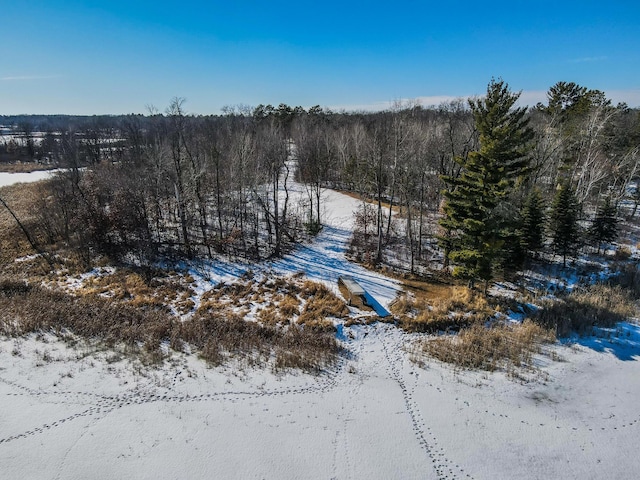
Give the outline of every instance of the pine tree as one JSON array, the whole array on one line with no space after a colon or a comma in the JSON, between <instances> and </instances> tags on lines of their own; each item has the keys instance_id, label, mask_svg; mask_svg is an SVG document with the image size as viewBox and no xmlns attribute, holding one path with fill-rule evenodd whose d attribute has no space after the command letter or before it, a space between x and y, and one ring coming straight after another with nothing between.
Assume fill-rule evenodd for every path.
<instances>
[{"instance_id":1,"label":"pine tree","mask_svg":"<svg viewBox=\"0 0 640 480\"><path fill-rule=\"evenodd\" d=\"M599 255L602 243L611 243L617 238L617 211L615 205L611 203L610 199L606 197L604 204L597 209L596 215L588 231L588 236L597 247L597 252Z\"/></svg>"},{"instance_id":2,"label":"pine tree","mask_svg":"<svg viewBox=\"0 0 640 480\"><path fill-rule=\"evenodd\" d=\"M453 272L454 276L474 280L479 279L485 281L485 292L494 272L494 267L500 257L505 241L514 231L515 227L503 208L507 195L511 192L515 179L525 174L528 169L527 151L534 132L528 126L525 108L513 108L520 93L512 93L505 82L492 80L488 86L486 97L469 102L479 136L480 150L471 153L465 158L455 158L456 162L462 167L462 174L457 178L446 176L442 177L448 188L443 192L446 200L443 210L445 215L439 224L451 235L441 239L449 248L449 258L455 266Z\"/></svg>"},{"instance_id":3,"label":"pine tree","mask_svg":"<svg viewBox=\"0 0 640 480\"><path fill-rule=\"evenodd\" d=\"M578 217L579 211L576 198L574 192L568 184L564 183L560 185L554 198L550 216L550 232L552 239L552 243L555 253L563 256L563 267L566 267L566 259L568 255L572 255L580 245L580 228L578 222Z\"/></svg>"},{"instance_id":4,"label":"pine tree","mask_svg":"<svg viewBox=\"0 0 640 480\"><path fill-rule=\"evenodd\" d=\"M521 212L521 223L519 233L519 243L523 250L528 254L536 255L544 246L544 228L546 220L544 201L538 189L533 189L526 199Z\"/></svg>"}]
</instances>

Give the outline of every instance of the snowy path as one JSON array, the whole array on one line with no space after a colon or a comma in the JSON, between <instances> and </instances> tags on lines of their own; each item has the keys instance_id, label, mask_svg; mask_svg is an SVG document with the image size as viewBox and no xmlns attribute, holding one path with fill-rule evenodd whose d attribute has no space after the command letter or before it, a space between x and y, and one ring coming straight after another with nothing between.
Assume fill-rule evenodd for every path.
<instances>
[{"instance_id":1,"label":"snowy path","mask_svg":"<svg viewBox=\"0 0 640 480\"><path fill-rule=\"evenodd\" d=\"M370 293L386 307L395 298L401 287L397 281L366 269L360 265L348 261L345 256L350 241L354 226L354 212L362 202L342 193L326 189L323 194L323 200L327 213L324 220L325 226L316 240L310 245L302 248L278 262L278 267L284 270L293 269L298 265L298 270L302 267L310 278L327 283L337 293L337 281L339 276L348 275L355 279Z\"/></svg>"},{"instance_id":2,"label":"snowy path","mask_svg":"<svg viewBox=\"0 0 640 480\"><path fill-rule=\"evenodd\" d=\"M323 283L335 293L340 295L336 281L340 276L349 275L353 277L386 308L401 289L399 282L367 269L358 264L348 261L345 256L353 229L353 213L361 202L349 196L333 190L324 190L322 196L324 209L328 212L323 219L323 229L311 243L297 246L293 252L277 260L257 264L214 261L208 262L206 268L194 268L189 272L204 285L200 289L206 289L222 281L232 281L240 276L248 269L267 274L272 273L280 275L294 274L302 271L312 280ZM292 206L297 199L304 197L304 186L295 183L289 186Z\"/></svg>"}]
</instances>

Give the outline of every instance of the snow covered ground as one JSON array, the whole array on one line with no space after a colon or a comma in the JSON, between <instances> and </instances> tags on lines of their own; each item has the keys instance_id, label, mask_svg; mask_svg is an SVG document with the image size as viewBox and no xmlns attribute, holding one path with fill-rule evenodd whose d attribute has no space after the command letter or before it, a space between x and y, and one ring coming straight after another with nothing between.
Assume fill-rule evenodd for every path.
<instances>
[{"instance_id":1,"label":"snow covered ground","mask_svg":"<svg viewBox=\"0 0 640 480\"><path fill-rule=\"evenodd\" d=\"M556 479L636 479L640 470L640 457L636 452L640 439L640 366L640 329L630 323L600 336L553 347L558 360L540 357L540 373L529 383L520 383L500 373L458 372L429 359L423 365L412 362L411 343L416 337L385 324L340 329L348 352L337 367L316 377L302 374L275 374L268 370L229 366L211 369L193 355L176 354L160 368L144 367L116 352L79 344L73 347L52 336L0 340L0 470L2 478L51 479L173 478L302 479ZM353 275L385 305L396 295L397 283L348 262L344 256L356 200L338 193L326 191L328 225L314 243L259 269L264 274L302 272L335 288L335 281L340 274ZM250 265L213 263L197 272L201 287L237 277Z\"/></svg>"},{"instance_id":2,"label":"snow covered ground","mask_svg":"<svg viewBox=\"0 0 640 480\"><path fill-rule=\"evenodd\" d=\"M0 172L0 187L6 186L18 183L26 183L44 180L48 178L58 170L46 170L44 171L37 171L25 173L16 173Z\"/></svg>"},{"instance_id":3,"label":"snow covered ground","mask_svg":"<svg viewBox=\"0 0 640 480\"><path fill-rule=\"evenodd\" d=\"M522 385L499 374L457 372L433 362L418 368L403 348L408 338L389 324L356 327L347 343L352 357L317 378L300 374L278 376L264 370L209 369L193 356L180 355L160 370L140 368L114 354L70 347L51 337L46 344L32 338L0 343L0 462L4 478L54 479L259 478L286 479L304 478L421 479L498 479L529 478L634 479L640 469L640 457L636 454L639 436L638 329L633 330L630 354L618 359L615 349L598 352L588 346L558 347L564 361L549 363L539 380Z\"/></svg>"}]
</instances>

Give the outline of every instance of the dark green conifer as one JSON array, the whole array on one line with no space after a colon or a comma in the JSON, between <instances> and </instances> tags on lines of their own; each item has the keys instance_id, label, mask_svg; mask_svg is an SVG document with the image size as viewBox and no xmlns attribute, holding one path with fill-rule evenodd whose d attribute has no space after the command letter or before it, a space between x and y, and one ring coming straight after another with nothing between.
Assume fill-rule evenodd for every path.
<instances>
[{"instance_id":1,"label":"dark green conifer","mask_svg":"<svg viewBox=\"0 0 640 480\"><path fill-rule=\"evenodd\" d=\"M516 179L526 173L529 165L527 155L533 132L528 126L525 108L513 108L520 93L512 93L505 82L492 80L488 86L486 98L469 101L479 135L480 149L471 153L465 158L457 158L456 162L462 167L462 174L457 178L446 176L442 177L446 184L444 214L441 225L449 235L445 239L449 250L448 257L454 265L453 274L458 277L485 281L485 291L493 275L494 266L500 258L506 240L516 229L503 207Z\"/></svg>"},{"instance_id":2,"label":"dark green conifer","mask_svg":"<svg viewBox=\"0 0 640 480\"><path fill-rule=\"evenodd\" d=\"M566 260L567 256L574 256L581 243L580 234L580 228L578 222L579 211L577 201L574 192L568 184L564 183L559 186L555 196L550 215L550 223L549 225L553 248L555 253L563 256L563 266L566 267Z\"/></svg>"},{"instance_id":3,"label":"dark green conifer","mask_svg":"<svg viewBox=\"0 0 640 480\"><path fill-rule=\"evenodd\" d=\"M545 234L544 236L546 219L545 210L545 205L539 190L534 188L527 197L523 206L521 214L521 222L519 234L519 241L522 248L527 254L535 256L544 246Z\"/></svg>"},{"instance_id":4,"label":"dark green conifer","mask_svg":"<svg viewBox=\"0 0 640 480\"><path fill-rule=\"evenodd\" d=\"M610 199L606 198L604 203L597 209L596 215L588 231L588 235L590 239L597 247L597 252L599 255L602 243L612 243L617 237L617 211L615 205L611 203Z\"/></svg>"}]
</instances>

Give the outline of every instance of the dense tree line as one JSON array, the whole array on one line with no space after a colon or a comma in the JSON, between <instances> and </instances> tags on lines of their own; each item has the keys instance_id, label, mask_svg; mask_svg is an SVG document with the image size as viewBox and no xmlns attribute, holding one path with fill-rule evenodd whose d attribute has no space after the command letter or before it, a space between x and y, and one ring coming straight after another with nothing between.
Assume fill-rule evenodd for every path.
<instances>
[{"instance_id":1,"label":"dense tree line","mask_svg":"<svg viewBox=\"0 0 640 480\"><path fill-rule=\"evenodd\" d=\"M50 242L68 244L82 252L88 261L97 253L145 264L163 255L196 256L231 255L257 259L280 255L307 235L319 232L323 222L323 187L340 188L357 194L364 200L357 212L352 253L360 260L409 266L415 272L440 264L459 276L487 283L501 271L515 268L547 251L568 258L588 239L596 251L615 239L615 225L623 202L631 207L624 211L633 218L640 200L636 181L639 176L640 117L638 110L612 105L602 92L562 81L549 89L547 102L528 109L515 107L518 97L504 81L491 81L485 97L427 108L411 103L398 103L387 111L374 113L334 113L315 106L307 110L287 105L227 108L221 116L196 116L185 113L183 100L175 98L163 113L107 117L0 118L0 122L29 137L29 132L45 132L36 143L22 142L21 147L33 159L43 158L68 169L56 177L42 203L40 224ZM290 192L293 180L305 185L301 201Z\"/></svg>"},{"instance_id":2,"label":"dense tree line","mask_svg":"<svg viewBox=\"0 0 640 480\"><path fill-rule=\"evenodd\" d=\"M50 242L64 242L81 252L88 264L95 254L105 254L123 261L147 265L162 255L211 257L220 254L258 259L280 254L305 235L305 220L290 200L287 189L293 175L290 159L291 142L286 124L276 117L260 118L235 110L221 117L196 117L185 114L182 99L175 99L164 113L141 117L133 116L121 118L115 134L97 143L95 151L86 148L86 136L60 136L56 146L63 151L63 171L56 175L40 211L42 228Z\"/></svg>"}]
</instances>

